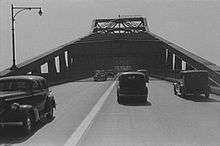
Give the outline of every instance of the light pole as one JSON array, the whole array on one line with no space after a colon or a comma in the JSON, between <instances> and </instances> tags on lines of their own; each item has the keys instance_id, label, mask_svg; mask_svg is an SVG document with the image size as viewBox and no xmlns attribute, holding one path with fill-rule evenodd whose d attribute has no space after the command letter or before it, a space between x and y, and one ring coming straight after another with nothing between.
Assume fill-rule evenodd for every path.
<instances>
[{"instance_id":1,"label":"light pole","mask_svg":"<svg viewBox=\"0 0 220 146\"><path fill-rule=\"evenodd\" d=\"M38 10L40 11L38 12L41 17L42 13L41 7L14 7L12 3L11 8L11 14L12 26L12 30L11 28L12 32L12 46L13 60L13 64L11 68L11 70L16 70L17 68L15 58L15 32L14 34L15 30L15 26L14 24L15 20L15 17L21 12L25 10L39 9ZM14 10L19 10L15 13L14 15Z\"/></svg>"}]
</instances>

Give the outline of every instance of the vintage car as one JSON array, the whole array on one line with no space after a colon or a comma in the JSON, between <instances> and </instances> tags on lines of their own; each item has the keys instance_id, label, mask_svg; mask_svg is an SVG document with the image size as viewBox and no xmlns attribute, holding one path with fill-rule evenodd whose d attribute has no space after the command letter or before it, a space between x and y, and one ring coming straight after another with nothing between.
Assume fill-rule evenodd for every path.
<instances>
[{"instance_id":1,"label":"vintage car","mask_svg":"<svg viewBox=\"0 0 220 146\"><path fill-rule=\"evenodd\" d=\"M114 78L116 73L115 74L114 70L106 70L106 76L110 78Z\"/></svg>"},{"instance_id":2,"label":"vintage car","mask_svg":"<svg viewBox=\"0 0 220 146\"><path fill-rule=\"evenodd\" d=\"M208 72L204 70L188 70L186 71L182 71L181 73L182 79L174 84L174 94L180 96L180 97L184 97L188 95L193 95L197 96L201 94L204 94L206 98L208 98L210 93L210 88L208 84Z\"/></svg>"},{"instance_id":3,"label":"vintage car","mask_svg":"<svg viewBox=\"0 0 220 146\"><path fill-rule=\"evenodd\" d=\"M55 100L48 88L45 78L38 76L24 75L22 76L14 76L4 77L0 78L0 128L15 126L19 126L23 128L27 132L31 132L36 124L44 119L49 120L54 117L54 109L56 106Z\"/></svg>"},{"instance_id":4,"label":"vintage car","mask_svg":"<svg viewBox=\"0 0 220 146\"><path fill-rule=\"evenodd\" d=\"M94 81L106 81L107 80L107 76L105 71L103 70L97 70L96 69L95 74L93 77Z\"/></svg>"},{"instance_id":5,"label":"vintage car","mask_svg":"<svg viewBox=\"0 0 220 146\"><path fill-rule=\"evenodd\" d=\"M144 69L139 69L141 70L137 70L137 72L140 72L145 74L146 82L149 83L149 71Z\"/></svg>"},{"instance_id":6,"label":"vintage car","mask_svg":"<svg viewBox=\"0 0 220 146\"><path fill-rule=\"evenodd\" d=\"M120 104L126 101L132 101L132 102L136 101L144 103L148 102L147 101L148 93L148 89L146 86L146 82L145 76L143 73L137 72L124 72L119 75L118 80L119 81L117 89L117 100L119 104Z\"/></svg>"}]
</instances>

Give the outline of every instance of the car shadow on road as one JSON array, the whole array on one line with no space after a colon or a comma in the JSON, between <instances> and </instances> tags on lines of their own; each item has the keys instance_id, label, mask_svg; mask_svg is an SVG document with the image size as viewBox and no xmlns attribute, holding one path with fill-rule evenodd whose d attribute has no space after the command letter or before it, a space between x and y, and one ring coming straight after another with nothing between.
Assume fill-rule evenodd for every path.
<instances>
[{"instance_id":1,"label":"car shadow on road","mask_svg":"<svg viewBox=\"0 0 220 146\"><path fill-rule=\"evenodd\" d=\"M184 97L180 97L180 98L193 101L196 102L220 102L220 100L219 100L212 98L207 98L204 96L200 95L194 96L196 95L188 95Z\"/></svg>"},{"instance_id":2,"label":"car shadow on road","mask_svg":"<svg viewBox=\"0 0 220 146\"><path fill-rule=\"evenodd\" d=\"M38 123L30 133L25 133L23 129L20 127L9 127L2 129L1 128L0 135L0 145L5 144L10 145L18 143L21 143L27 140L35 134L36 132L47 124L51 122L56 118L54 117L50 120L45 120L41 122Z\"/></svg>"},{"instance_id":3,"label":"car shadow on road","mask_svg":"<svg viewBox=\"0 0 220 146\"><path fill-rule=\"evenodd\" d=\"M118 103L125 106L151 106L152 105L151 102L147 101L148 102L128 102Z\"/></svg>"}]
</instances>

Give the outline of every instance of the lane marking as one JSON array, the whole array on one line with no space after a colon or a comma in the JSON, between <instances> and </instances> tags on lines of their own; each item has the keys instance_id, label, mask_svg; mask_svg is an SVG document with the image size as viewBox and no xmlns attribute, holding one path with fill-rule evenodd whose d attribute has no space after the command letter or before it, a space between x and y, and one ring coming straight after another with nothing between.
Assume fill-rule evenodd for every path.
<instances>
[{"instance_id":1,"label":"lane marking","mask_svg":"<svg viewBox=\"0 0 220 146\"><path fill-rule=\"evenodd\" d=\"M77 144L78 143L85 132L89 127L92 123L95 117L104 104L107 98L113 89L116 83L116 81L113 82L113 83L106 91L99 100L93 108L89 113L85 119L84 119L80 125L74 132L67 141L64 146L76 146Z\"/></svg>"}]
</instances>

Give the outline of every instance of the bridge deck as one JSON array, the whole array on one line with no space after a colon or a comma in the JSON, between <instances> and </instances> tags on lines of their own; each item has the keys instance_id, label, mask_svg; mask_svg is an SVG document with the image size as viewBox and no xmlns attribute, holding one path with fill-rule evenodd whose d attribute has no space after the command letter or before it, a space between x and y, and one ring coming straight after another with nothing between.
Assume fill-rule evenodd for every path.
<instances>
[{"instance_id":1,"label":"bridge deck","mask_svg":"<svg viewBox=\"0 0 220 146\"><path fill-rule=\"evenodd\" d=\"M80 139L78 144L79 146L92 145L173 145L218 145L220 142L220 129L219 125L220 121L219 115L220 105L220 96L212 95L209 100L200 100L202 99L188 100L174 96L171 83L151 78L149 85L149 101L148 105L119 105L116 101L116 88L114 88L93 120L93 123L88 127L83 135ZM23 143L20 139L13 142L21 144L15 144L24 146L29 145L43 145L47 146L51 145L56 146L64 145L83 120L91 110L98 100L109 87L112 83L112 81L102 82L94 82L90 80L85 81L70 83L57 86L51 88L55 95L57 102L57 111L56 118L50 123L40 129L25 141Z\"/></svg>"}]
</instances>

